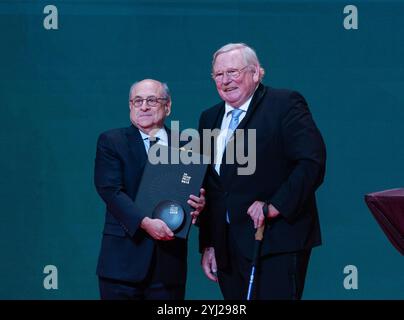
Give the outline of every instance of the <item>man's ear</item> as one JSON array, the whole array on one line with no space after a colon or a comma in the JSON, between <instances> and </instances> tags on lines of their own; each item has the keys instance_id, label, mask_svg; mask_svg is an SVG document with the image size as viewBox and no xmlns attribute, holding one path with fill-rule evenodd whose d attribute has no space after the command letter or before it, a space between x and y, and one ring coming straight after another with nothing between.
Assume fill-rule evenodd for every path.
<instances>
[{"instance_id":1,"label":"man's ear","mask_svg":"<svg viewBox=\"0 0 404 320\"><path fill-rule=\"evenodd\" d=\"M253 79L255 82L259 82L260 80L260 67L258 65L254 65L254 72Z\"/></svg>"},{"instance_id":2,"label":"man's ear","mask_svg":"<svg viewBox=\"0 0 404 320\"><path fill-rule=\"evenodd\" d=\"M166 116L169 116L171 112L171 98L166 104L164 108L165 108L165 112Z\"/></svg>"}]
</instances>

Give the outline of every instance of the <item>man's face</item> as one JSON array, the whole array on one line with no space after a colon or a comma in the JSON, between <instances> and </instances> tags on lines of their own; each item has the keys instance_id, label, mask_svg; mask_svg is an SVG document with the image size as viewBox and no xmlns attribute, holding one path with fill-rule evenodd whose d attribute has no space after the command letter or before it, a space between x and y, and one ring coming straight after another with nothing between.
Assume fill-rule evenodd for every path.
<instances>
[{"instance_id":1,"label":"man's face","mask_svg":"<svg viewBox=\"0 0 404 320\"><path fill-rule=\"evenodd\" d=\"M142 80L133 87L130 97L129 105L130 111L130 118L133 124L146 134L149 134L152 129L159 129L163 127L166 116L168 116L171 110L171 101L164 99L164 91L160 82L153 80ZM141 107L134 102L139 100L148 98L152 100L157 97L158 101L154 106L149 105L147 101L143 100Z\"/></svg>"},{"instance_id":2,"label":"man's face","mask_svg":"<svg viewBox=\"0 0 404 320\"><path fill-rule=\"evenodd\" d=\"M240 107L253 93L259 81L258 66L254 65L244 68L246 66L242 54L239 49L237 49L218 55L214 64L213 74L223 74L222 79L215 79L216 87L218 92L222 99L232 106L235 107ZM227 75L225 71L241 70L240 75L236 78Z\"/></svg>"}]
</instances>

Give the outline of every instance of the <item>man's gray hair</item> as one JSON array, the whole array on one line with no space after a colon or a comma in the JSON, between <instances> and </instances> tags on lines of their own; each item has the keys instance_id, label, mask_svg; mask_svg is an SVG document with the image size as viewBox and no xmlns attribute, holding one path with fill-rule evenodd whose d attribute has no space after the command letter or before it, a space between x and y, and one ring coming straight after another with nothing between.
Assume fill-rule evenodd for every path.
<instances>
[{"instance_id":1,"label":"man's gray hair","mask_svg":"<svg viewBox=\"0 0 404 320\"><path fill-rule=\"evenodd\" d=\"M163 90L163 97L169 99L167 100L171 100L171 96L170 91L167 84L162 82L160 82L162 86ZM129 92L129 101L131 98L131 94L133 89L136 85L137 84L142 81L135 81L131 86ZM156 81L155 79L154 81Z\"/></svg>"},{"instance_id":2,"label":"man's gray hair","mask_svg":"<svg viewBox=\"0 0 404 320\"><path fill-rule=\"evenodd\" d=\"M213 54L212 67L212 73L213 71L214 65L218 56L221 54L229 52L235 50L239 50L242 54L244 61L245 65L257 65L259 70L260 75L260 79L261 81L265 73L265 71L261 66L255 50L246 44L244 43L229 43L225 45L224 45Z\"/></svg>"}]
</instances>

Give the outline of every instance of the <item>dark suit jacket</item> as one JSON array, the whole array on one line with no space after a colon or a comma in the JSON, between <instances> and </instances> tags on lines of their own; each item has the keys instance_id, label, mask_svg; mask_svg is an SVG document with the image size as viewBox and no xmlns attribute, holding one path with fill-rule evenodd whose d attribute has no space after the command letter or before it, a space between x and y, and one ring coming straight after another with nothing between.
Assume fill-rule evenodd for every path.
<instances>
[{"instance_id":1,"label":"dark suit jacket","mask_svg":"<svg viewBox=\"0 0 404 320\"><path fill-rule=\"evenodd\" d=\"M246 115L237 129L256 129L256 169L253 175L237 175L238 164L225 164L223 159L219 176L210 164L205 182L207 205L200 216L200 250L208 246L214 246L218 267L224 267L227 262L226 233L225 214L228 209L230 220L229 230L235 234L237 250L244 256L251 259L253 254L255 230L251 219L247 214L247 209L255 200L266 201L272 204L280 211L281 215L271 220L264 237L261 254L266 255L270 253L290 252L313 247L321 244L321 237L315 197L315 191L322 182L325 171L325 147L322 137L313 120L304 98L297 92L275 89L260 84L254 95ZM224 112L224 101L203 112L200 118L199 131L206 129L220 128ZM247 145L247 134L243 142Z\"/></svg>"},{"instance_id":2,"label":"dark suit jacket","mask_svg":"<svg viewBox=\"0 0 404 320\"><path fill-rule=\"evenodd\" d=\"M161 281L168 284L184 284L186 279L186 267L187 245L186 240L178 239L170 241L155 241L139 226L144 217L134 209L134 202L145 164L147 160L147 156L143 141L138 129L132 125L127 128L116 129L105 132L100 135L98 140L95 164L94 180L97 191L106 204L105 224L97 269L97 274L102 277L133 282L142 281L146 276L150 268L153 253L155 246L159 246L161 275ZM167 129L168 137L171 133Z\"/></svg>"}]
</instances>

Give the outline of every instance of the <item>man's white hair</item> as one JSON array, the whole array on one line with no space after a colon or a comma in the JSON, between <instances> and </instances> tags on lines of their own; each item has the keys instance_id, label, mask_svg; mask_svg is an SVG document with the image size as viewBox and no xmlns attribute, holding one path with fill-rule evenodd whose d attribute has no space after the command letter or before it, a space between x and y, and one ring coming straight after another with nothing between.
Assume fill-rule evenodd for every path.
<instances>
[{"instance_id":1,"label":"man's white hair","mask_svg":"<svg viewBox=\"0 0 404 320\"><path fill-rule=\"evenodd\" d=\"M225 45L224 45L213 54L212 67L212 73L213 71L214 65L218 56L221 54L229 52L235 50L240 50L241 53L243 57L244 63L247 65L251 65L258 66L258 67L260 78L261 81L265 73L265 71L261 66L256 53L254 49L244 43L229 43Z\"/></svg>"}]
</instances>

